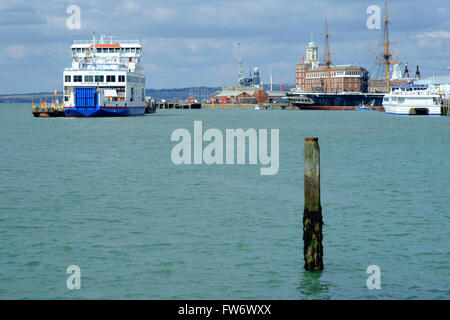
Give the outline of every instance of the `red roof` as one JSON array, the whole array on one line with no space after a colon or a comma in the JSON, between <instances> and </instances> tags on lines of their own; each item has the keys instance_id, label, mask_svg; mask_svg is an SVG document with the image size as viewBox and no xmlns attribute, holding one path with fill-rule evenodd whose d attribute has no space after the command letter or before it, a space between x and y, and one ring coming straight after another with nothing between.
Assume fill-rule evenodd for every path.
<instances>
[{"instance_id":1,"label":"red roof","mask_svg":"<svg viewBox=\"0 0 450 320\"><path fill-rule=\"evenodd\" d=\"M96 44L95 47L100 48L120 48L120 45L118 44ZM92 45L89 47L93 47L93 45Z\"/></svg>"}]
</instances>

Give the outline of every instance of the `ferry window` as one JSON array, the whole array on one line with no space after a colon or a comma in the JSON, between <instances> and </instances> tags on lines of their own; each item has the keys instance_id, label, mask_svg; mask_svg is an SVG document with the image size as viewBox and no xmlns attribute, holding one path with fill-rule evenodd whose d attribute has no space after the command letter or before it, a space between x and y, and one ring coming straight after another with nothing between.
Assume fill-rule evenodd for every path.
<instances>
[{"instance_id":1,"label":"ferry window","mask_svg":"<svg viewBox=\"0 0 450 320\"><path fill-rule=\"evenodd\" d=\"M82 76L80 75L74 75L73 80L73 82L82 82Z\"/></svg>"},{"instance_id":2,"label":"ferry window","mask_svg":"<svg viewBox=\"0 0 450 320\"><path fill-rule=\"evenodd\" d=\"M97 48L97 53L101 53L102 52L102 48Z\"/></svg>"},{"instance_id":3,"label":"ferry window","mask_svg":"<svg viewBox=\"0 0 450 320\"><path fill-rule=\"evenodd\" d=\"M119 75L118 78L118 82L125 82L125 76L123 75Z\"/></svg>"},{"instance_id":4,"label":"ferry window","mask_svg":"<svg viewBox=\"0 0 450 320\"><path fill-rule=\"evenodd\" d=\"M102 51L103 53L107 53L108 52L108 48L103 48Z\"/></svg>"},{"instance_id":5,"label":"ferry window","mask_svg":"<svg viewBox=\"0 0 450 320\"><path fill-rule=\"evenodd\" d=\"M130 52L130 48L126 48L126 53L129 53Z\"/></svg>"},{"instance_id":6,"label":"ferry window","mask_svg":"<svg viewBox=\"0 0 450 320\"><path fill-rule=\"evenodd\" d=\"M87 82L93 82L93 76L91 75L85 75L84 77L84 81Z\"/></svg>"},{"instance_id":7,"label":"ferry window","mask_svg":"<svg viewBox=\"0 0 450 320\"><path fill-rule=\"evenodd\" d=\"M124 53L125 52L124 48L120 48L120 53Z\"/></svg>"},{"instance_id":8,"label":"ferry window","mask_svg":"<svg viewBox=\"0 0 450 320\"><path fill-rule=\"evenodd\" d=\"M75 54L76 53L76 49L74 48L72 48L72 53Z\"/></svg>"},{"instance_id":9,"label":"ferry window","mask_svg":"<svg viewBox=\"0 0 450 320\"><path fill-rule=\"evenodd\" d=\"M115 76L113 75L107 75L106 78L106 82L115 82Z\"/></svg>"},{"instance_id":10,"label":"ferry window","mask_svg":"<svg viewBox=\"0 0 450 320\"><path fill-rule=\"evenodd\" d=\"M114 53L114 48L109 48L109 53Z\"/></svg>"},{"instance_id":11,"label":"ferry window","mask_svg":"<svg viewBox=\"0 0 450 320\"><path fill-rule=\"evenodd\" d=\"M65 78L65 82L71 82L71 76L70 75L66 75Z\"/></svg>"},{"instance_id":12,"label":"ferry window","mask_svg":"<svg viewBox=\"0 0 450 320\"><path fill-rule=\"evenodd\" d=\"M115 53L119 53L120 52L120 48L115 48Z\"/></svg>"},{"instance_id":13,"label":"ferry window","mask_svg":"<svg viewBox=\"0 0 450 320\"><path fill-rule=\"evenodd\" d=\"M131 52L134 53L136 50L136 48L131 48Z\"/></svg>"},{"instance_id":14,"label":"ferry window","mask_svg":"<svg viewBox=\"0 0 450 320\"><path fill-rule=\"evenodd\" d=\"M96 75L95 78L95 82L104 82L104 76L102 75Z\"/></svg>"}]
</instances>

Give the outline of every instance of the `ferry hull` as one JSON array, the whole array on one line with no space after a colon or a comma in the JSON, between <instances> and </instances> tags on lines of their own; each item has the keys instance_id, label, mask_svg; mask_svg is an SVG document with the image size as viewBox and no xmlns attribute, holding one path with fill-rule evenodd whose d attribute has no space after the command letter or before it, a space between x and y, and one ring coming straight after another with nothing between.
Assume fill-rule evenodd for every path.
<instances>
[{"instance_id":1,"label":"ferry hull","mask_svg":"<svg viewBox=\"0 0 450 320\"><path fill-rule=\"evenodd\" d=\"M309 99L310 103L303 103L296 99L295 100L295 95L288 96L288 99L291 98L292 104L302 110L354 110L361 105L367 105L374 108L378 107L382 107L383 98L383 94L370 94L366 93L356 94L346 94L320 93L316 94L312 93L304 93L300 95L305 98Z\"/></svg>"},{"instance_id":2,"label":"ferry hull","mask_svg":"<svg viewBox=\"0 0 450 320\"><path fill-rule=\"evenodd\" d=\"M429 108L420 107L416 108L406 107L391 106L385 105L385 111L387 114L398 115L441 115L441 108L439 107L427 107ZM412 112L411 108L412 109L417 109L417 111L423 111L421 112Z\"/></svg>"},{"instance_id":3,"label":"ferry hull","mask_svg":"<svg viewBox=\"0 0 450 320\"><path fill-rule=\"evenodd\" d=\"M110 107L88 108L65 108L65 116L72 117L114 117L135 116L144 115L145 110L145 106L140 107Z\"/></svg>"}]
</instances>

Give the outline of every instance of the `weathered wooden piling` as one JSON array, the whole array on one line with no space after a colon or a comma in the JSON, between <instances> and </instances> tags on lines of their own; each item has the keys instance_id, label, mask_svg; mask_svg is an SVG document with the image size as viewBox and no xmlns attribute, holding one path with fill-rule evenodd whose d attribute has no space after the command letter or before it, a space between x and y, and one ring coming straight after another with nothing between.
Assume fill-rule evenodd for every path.
<instances>
[{"instance_id":1,"label":"weathered wooden piling","mask_svg":"<svg viewBox=\"0 0 450 320\"><path fill-rule=\"evenodd\" d=\"M320 150L318 142L318 138L305 138L303 153L304 165L304 203L303 226L303 230L305 270L310 271L316 271L323 270L323 264L322 227L323 223L322 216L322 211L320 199Z\"/></svg>"},{"instance_id":2,"label":"weathered wooden piling","mask_svg":"<svg viewBox=\"0 0 450 320\"><path fill-rule=\"evenodd\" d=\"M441 115L446 116L450 116L450 101L446 100L448 101L444 101L441 106Z\"/></svg>"}]
</instances>

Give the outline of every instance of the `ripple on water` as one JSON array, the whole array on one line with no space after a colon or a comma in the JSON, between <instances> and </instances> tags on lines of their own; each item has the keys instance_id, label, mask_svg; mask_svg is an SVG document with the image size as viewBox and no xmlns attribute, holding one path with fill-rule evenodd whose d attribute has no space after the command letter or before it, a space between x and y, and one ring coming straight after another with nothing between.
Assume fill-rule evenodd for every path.
<instances>
[{"instance_id":1,"label":"ripple on water","mask_svg":"<svg viewBox=\"0 0 450 320\"><path fill-rule=\"evenodd\" d=\"M449 299L448 209L450 184L445 173L450 171L450 161L442 161L450 152L448 118L391 118L380 112L307 112L275 111L268 113L238 110L160 110L158 116L136 119L35 119L29 115L29 105L0 105L0 162L5 166L0 172L0 256L0 298L117 299L366 299ZM276 176L261 176L257 166L175 166L170 159L172 131L177 128L192 128L193 120L202 120L205 128L280 128L280 170ZM305 136L318 135L321 148L321 184L324 225L324 271L319 273L303 272L302 232L303 186L301 150ZM65 286L67 265L81 266L83 290L68 293ZM366 268L372 264L380 265L382 275L382 290L368 290ZM36 132L58 132L49 143L32 138ZM59 163L50 176L46 170L36 170L36 164ZM422 139L412 139L419 129Z\"/></svg>"}]
</instances>

